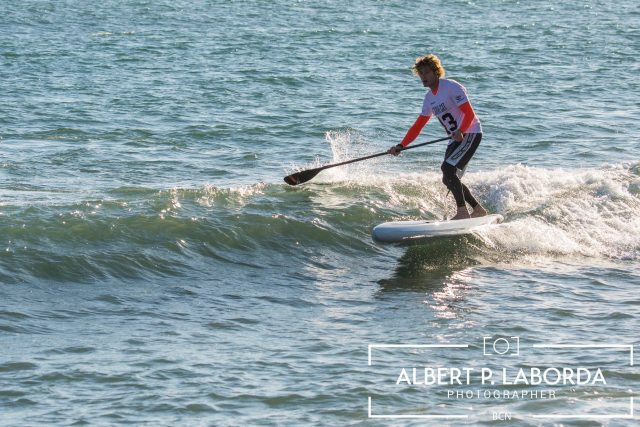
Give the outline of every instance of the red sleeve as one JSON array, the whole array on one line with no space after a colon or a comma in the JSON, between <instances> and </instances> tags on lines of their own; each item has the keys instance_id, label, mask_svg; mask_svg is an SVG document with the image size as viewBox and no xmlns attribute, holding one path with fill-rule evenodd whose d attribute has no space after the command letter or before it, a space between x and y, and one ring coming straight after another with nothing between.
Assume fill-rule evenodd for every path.
<instances>
[{"instance_id":1,"label":"red sleeve","mask_svg":"<svg viewBox=\"0 0 640 427\"><path fill-rule=\"evenodd\" d=\"M405 147L407 146L417 138L423 128L429 120L430 116L419 115L415 122L407 132L401 143L402 146Z\"/></svg>"},{"instance_id":2,"label":"red sleeve","mask_svg":"<svg viewBox=\"0 0 640 427\"><path fill-rule=\"evenodd\" d=\"M476 116L474 110L469 102L465 102L465 103L459 106L460 109L464 115L464 117L459 129L464 133L468 130L473 120Z\"/></svg>"}]
</instances>

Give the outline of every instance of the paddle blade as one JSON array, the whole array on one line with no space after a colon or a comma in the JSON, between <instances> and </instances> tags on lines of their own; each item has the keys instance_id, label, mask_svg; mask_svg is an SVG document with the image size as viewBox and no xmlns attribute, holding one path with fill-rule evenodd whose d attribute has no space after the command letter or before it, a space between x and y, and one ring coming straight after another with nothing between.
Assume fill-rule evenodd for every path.
<instances>
[{"instance_id":1,"label":"paddle blade","mask_svg":"<svg viewBox=\"0 0 640 427\"><path fill-rule=\"evenodd\" d=\"M323 168L315 168L294 173L284 178L284 181L288 184L293 186L304 183L314 178Z\"/></svg>"}]
</instances>

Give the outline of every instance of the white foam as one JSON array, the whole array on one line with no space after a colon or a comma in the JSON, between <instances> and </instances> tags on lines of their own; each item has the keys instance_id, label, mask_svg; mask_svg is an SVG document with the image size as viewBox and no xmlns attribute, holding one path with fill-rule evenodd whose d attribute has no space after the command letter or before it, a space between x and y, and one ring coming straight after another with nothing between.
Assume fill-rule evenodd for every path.
<instances>
[{"instance_id":1,"label":"white foam","mask_svg":"<svg viewBox=\"0 0 640 427\"><path fill-rule=\"evenodd\" d=\"M479 196L506 218L505 224L484 230L479 234L487 243L511 252L519 252L527 254L575 254L623 259L636 259L640 253L640 201L636 195L629 191L632 183L637 179L633 172L634 164L628 164L581 170L536 168L520 165L508 167L501 171L481 172L471 176L470 183L472 187L481 189Z\"/></svg>"},{"instance_id":2,"label":"white foam","mask_svg":"<svg viewBox=\"0 0 640 427\"><path fill-rule=\"evenodd\" d=\"M222 204L227 206L232 205L237 208L242 207L255 195L262 194L267 186L267 184L261 182L251 185L247 185L231 188L220 188L213 185L205 185L201 191L197 191L198 198L197 199L198 203L204 206L210 207L216 205Z\"/></svg>"},{"instance_id":3,"label":"white foam","mask_svg":"<svg viewBox=\"0 0 640 427\"><path fill-rule=\"evenodd\" d=\"M325 136L326 141L330 146L332 154L332 159L331 163L336 163L359 157L362 157L373 153L364 150L372 149L365 144L364 136L350 129L345 131L328 131ZM358 180L367 175L376 164L375 159L371 159L371 161L351 163L351 164L329 169L322 172L318 177L320 182L352 181Z\"/></svg>"}]
</instances>

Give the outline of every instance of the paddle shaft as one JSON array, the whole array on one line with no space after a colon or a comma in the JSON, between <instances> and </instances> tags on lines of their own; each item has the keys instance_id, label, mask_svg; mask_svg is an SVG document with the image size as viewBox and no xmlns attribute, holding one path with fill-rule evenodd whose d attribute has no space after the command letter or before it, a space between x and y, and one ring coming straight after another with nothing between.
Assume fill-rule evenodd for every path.
<instances>
[{"instance_id":1,"label":"paddle shaft","mask_svg":"<svg viewBox=\"0 0 640 427\"><path fill-rule=\"evenodd\" d=\"M327 165L318 168L317 167L318 171L323 170L334 167L344 165L369 159L389 154L388 152L382 152L363 157L349 160L333 164ZM450 139L451 138L447 136L442 138L413 145L408 147L404 147L401 151L403 151L439 142Z\"/></svg>"},{"instance_id":2,"label":"paddle shaft","mask_svg":"<svg viewBox=\"0 0 640 427\"><path fill-rule=\"evenodd\" d=\"M385 155L390 154L387 152L374 154L359 158L349 160L316 168L300 171L283 178L285 182L290 185L296 185L304 183L312 179L321 171L326 169L361 161ZM415 148L435 143L449 139L449 137L442 138L414 145L410 147L404 147L398 151L401 151Z\"/></svg>"}]
</instances>

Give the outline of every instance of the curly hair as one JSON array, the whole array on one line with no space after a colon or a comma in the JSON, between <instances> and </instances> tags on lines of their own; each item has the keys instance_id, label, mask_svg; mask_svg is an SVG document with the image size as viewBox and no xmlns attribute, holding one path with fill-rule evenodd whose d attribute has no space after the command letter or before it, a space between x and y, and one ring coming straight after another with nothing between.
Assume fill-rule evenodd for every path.
<instances>
[{"instance_id":1,"label":"curly hair","mask_svg":"<svg viewBox=\"0 0 640 427\"><path fill-rule=\"evenodd\" d=\"M433 54L429 54L422 57L416 58L415 64L413 65L412 70L414 74L418 75L418 71L420 68L427 67L431 69L439 78L443 78L445 75L445 70L441 63L439 58Z\"/></svg>"}]
</instances>

